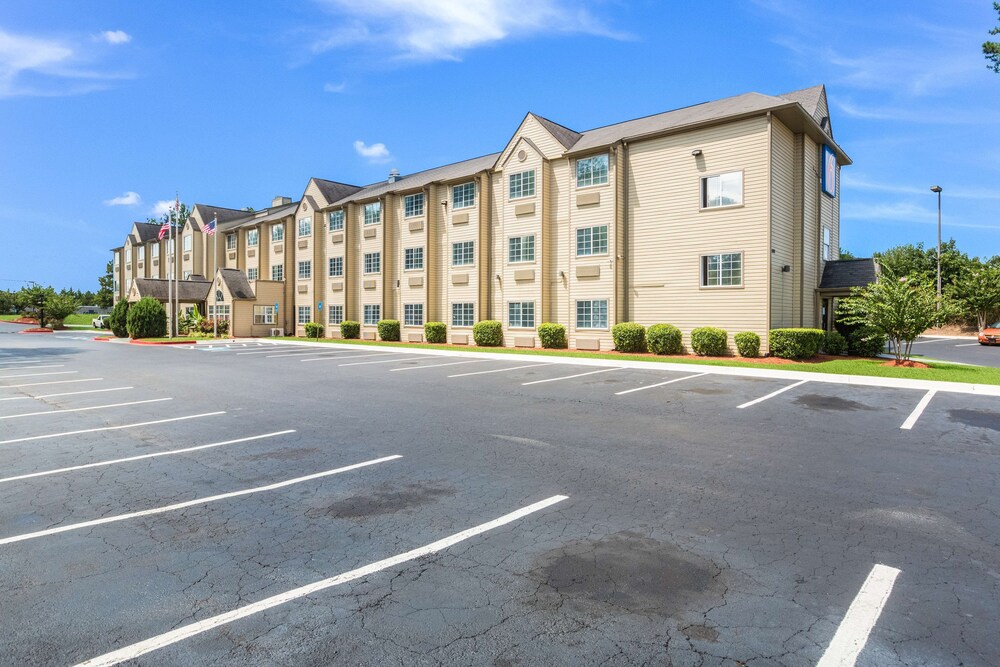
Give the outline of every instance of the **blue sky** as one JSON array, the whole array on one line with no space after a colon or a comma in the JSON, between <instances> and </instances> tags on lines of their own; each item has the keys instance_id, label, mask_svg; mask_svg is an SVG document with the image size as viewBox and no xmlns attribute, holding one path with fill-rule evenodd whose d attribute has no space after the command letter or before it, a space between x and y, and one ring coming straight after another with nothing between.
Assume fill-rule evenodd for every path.
<instances>
[{"instance_id":1,"label":"blue sky","mask_svg":"<svg viewBox=\"0 0 1000 667\"><path fill-rule=\"evenodd\" d=\"M842 245L859 256L905 242L935 243L936 202L928 187L942 185L945 233L972 255L1000 255L1000 76L988 71L979 48L997 18L990 1L826 3L777 0L699 3L543 0L320 0L233 3L112 0L97 2L5 0L0 26L0 288L16 288L20 279L93 290L113 247L121 244L132 220L143 220L178 193L183 202L262 208L277 194L299 198L310 176L363 184L384 178L393 166L406 173L500 150L528 110L581 130L749 91L776 94L825 82L829 90L834 136L856 162L842 174Z\"/></svg>"}]
</instances>

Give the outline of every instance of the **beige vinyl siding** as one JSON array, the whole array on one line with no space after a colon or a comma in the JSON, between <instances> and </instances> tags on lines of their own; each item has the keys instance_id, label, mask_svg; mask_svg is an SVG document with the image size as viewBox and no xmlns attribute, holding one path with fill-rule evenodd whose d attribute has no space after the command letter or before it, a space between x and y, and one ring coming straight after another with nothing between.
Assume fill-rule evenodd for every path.
<instances>
[{"instance_id":1,"label":"beige vinyl siding","mask_svg":"<svg viewBox=\"0 0 1000 667\"><path fill-rule=\"evenodd\" d=\"M305 336L305 327L299 324L297 315L299 306L309 306L312 320L317 321L317 304L322 298L321 288L323 284L320 271L324 268L317 262L323 253L322 242L321 215L312 204L325 201L316 183L311 180L294 215L291 224L285 229L285 245L292 244L293 260L285 263L285 280L292 285L294 300L291 310L291 322L297 335ZM306 217L312 218L311 235L303 239L298 237L298 220ZM301 281L298 277L298 264L302 261L312 261L311 279ZM299 247L301 240L306 240L304 249ZM301 287L305 285L305 291L300 292Z\"/></svg>"},{"instance_id":2,"label":"beige vinyl siding","mask_svg":"<svg viewBox=\"0 0 1000 667\"><path fill-rule=\"evenodd\" d=\"M815 325L815 314L817 310L815 291L821 277L819 262L820 253L819 244L819 219L818 210L821 193L819 173L820 148L810 137L803 135L803 154L801 158L803 166L803 180L802 184L803 198L803 259L803 284L801 300L802 326L811 327Z\"/></svg>"},{"instance_id":3,"label":"beige vinyl siding","mask_svg":"<svg viewBox=\"0 0 1000 667\"><path fill-rule=\"evenodd\" d=\"M531 142L535 148L544 158L553 159L562 155L565 149L530 113L524 120L498 159L498 164L503 165L509 161L512 155L521 149L520 143L524 140Z\"/></svg>"},{"instance_id":4,"label":"beige vinyl siding","mask_svg":"<svg viewBox=\"0 0 1000 667\"><path fill-rule=\"evenodd\" d=\"M545 287L547 291L545 320L563 324L569 332L570 320L568 297L568 284L571 258L569 221L570 217L570 160L563 158L546 162L543 196L545 216L544 227L546 239L544 246L544 267Z\"/></svg>"},{"instance_id":5,"label":"beige vinyl siding","mask_svg":"<svg viewBox=\"0 0 1000 667\"><path fill-rule=\"evenodd\" d=\"M771 299L770 328L798 326L795 300L801 267L795 260L795 217L794 213L795 195L795 173L794 162L795 137L793 132L777 119L771 118L771 244L772 252L770 259ZM785 273L781 272L782 265L789 265L792 271Z\"/></svg>"},{"instance_id":6,"label":"beige vinyl siding","mask_svg":"<svg viewBox=\"0 0 1000 667\"><path fill-rule=\"evenodd\" d=\"M646 325L664 321L680 327L688 345L691 329L703 326L719 326L731 332L754 331L766 341L768 318L768 194L769 168L768 121L763 116L718 126L631 144L630 149L629 209L631 219L629 243L629 282L632 302L631 319ZM743 170L744 199L741 207L700 211L700 180L703 176ZM743 257L742 288L701 288L701 255L741 251ZM690 154L695 147L703 152L698 158Z\"/></svg>"},{"instance_id":7,"label":"beige vinyl siding","mask_svg":"<svg viewBox=\"0 0 1000 667\"><path fill-rule=\"evenodd\" d=\"M423 304L423 322L431 321L429 317L431 306L428 297L428 262L429 256L427 215L432 203L426 192L421 190L400 193L394 197L394 218L397 222L396 226L393 258L399 282L397 306L397 310L402 330L412 334L422 334L423 326L405 326L404 321L403 305L408 304ZM424 213L419 216L405 217L405 196L418 193L424 194ZM423 248L423 268L405 270L405 248ZM410 287L410 279L420 279L423 285ZM410 226L419 223L421 229L414 231L410 231ZM406 340L405 333L402 340Z\"/></svg>"},{"instance_id":8,"label":"beige vinyl siding","mask_svg":"<svg viewBox=\"0 0 1000 667\"><path fill-rule=\"evenodd\" d=\"M380 305L380 319L393 319L392 300L387 298L387 286L396 284L388 281L392 271L391 246L387 246L387 231L391 223L391 215L385 198L366 200L358 203L354 222L358 231L359 247L357 261L359 296L358 321L362 322L361 332L376 332L376 325L365 325L363 315L365 305ZM364 206L381 201L381 223L368 225L364 225ZM376 252L380 253L380 274L364 274L364 255ZM374 281L375 286L371 289L364 289L365 282ZM374 230L376 235L372 238L365 238L365 233Z\"/></svg>"},{"instance_id":9,"label":"beige vinyl siding","mask_svg":"<svg viewBox=\"0 0 1000 667\"><path fill-rule=\"evenodd\" d=\"M441 321L450 327L450 305L446 310L447 292L444 284L446 272L442 263L442 254L440 249L445 245L446 217L440 202L446 198L446 194L437 185L431 184L426 190L425 210L426 222L424 260L427 291L427 306L425 306L425 321Z\"/></svg>"},{"instance_id":10,"label":"beige vinyl siding","mask_svg":"<svg viewBox=\"0 0 1000 667\"><path fill-rule=\"evenodd\" d=\"M350 254L348 250L348 231L349 227L346 208L344 212L344 229L336 232L330 232L328 222L330 213L340 208L324 209L318 216L321 220L320 225L320 232L325 246L324 259L321 267L321 274L316 280L320 281L325 285L326 291L322 316L317 315L314 319L325 326L324 335L328 338L340 338L339 328L328 326L328 314L330 305L342 306L345 319L350 319L347 314L348 310L349 293L348 276L350 272ZM342 257L343 267L343 275L339 277L329 277L329 260L335 257ZM334 237L340 238L337 242L332 241ZM340 289L333 289L336 285Z\"/></svg>"},{"instance_id":11,"label":"beige vinyl siding","mask_svg":"<svg viewBox=\"0 0 1000 667\"><path fill-rule=\"evenodd\" d=\"M257 337L264 337L270 335L270 329L282 327L283 311L287 309L284 297L284 284L280 282L267 280L259 280L254 285L256 296L256 301L236 302L240 304L247 304L248 327L249 333L245 335ZM253 325L253 306L272 306L276 303L279 304L279 311L274 325Z\"/></svg>"},{"instance_id":12,"label":"beige vinyl siding","mask_svg":"<svg viewBox=\"0 0 1000 667\"><path fill-rule=\"evenodd\" d=\"M446 294L445 307L446 322L451 330L451 303L475 303L475 321L479 321L488 317L479 298L479 278L485 258L480 237L480 208L483 204L483 193L479 181L473 175L441 185L440 191L448 202L447 213L443 222L444 232L444 242L438 250L444 273L444 286ZM451 186L469 182L474 180L477 184L475 206L456 210L452 209L452 193ZM475 263L471 265L452 266L452 244L467 241L475 241ZM455 224L455 217L468 215L468 221ZM466 277L467 283L455 284L455 279L460 276ZM471 335L471 327L460 331Z\"/></svg>"}]
</instances>

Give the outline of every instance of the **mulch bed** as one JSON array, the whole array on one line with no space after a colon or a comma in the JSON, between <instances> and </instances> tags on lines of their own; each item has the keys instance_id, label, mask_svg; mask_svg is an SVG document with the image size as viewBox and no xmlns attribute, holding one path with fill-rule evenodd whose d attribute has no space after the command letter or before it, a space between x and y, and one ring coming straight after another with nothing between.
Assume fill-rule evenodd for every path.
<instances>
[{"instance_id":1,"label":"mulch bed","mask_svg":"<svg viewBox=\"0 0 1000 667\"><path fill-rule=\"evenodd\" d=\"M930 366L922 362L910 360L906 361L898 362L894 359L882 363L881 365L889 367L909 368L920 369L928 369Z\"/></svg>"},{"instance_id":2,"label":"mulch bed","mask_svg":"<svg viewBox=\"0 0 1000 667\"><path fill-rule=\"evenodd\" d=\"M49 328L44 328L37 327L21 330L19 333L23 334L28 333L28 334L35 333L53 333L53 329Z\"/></svg>"}]
</instances>

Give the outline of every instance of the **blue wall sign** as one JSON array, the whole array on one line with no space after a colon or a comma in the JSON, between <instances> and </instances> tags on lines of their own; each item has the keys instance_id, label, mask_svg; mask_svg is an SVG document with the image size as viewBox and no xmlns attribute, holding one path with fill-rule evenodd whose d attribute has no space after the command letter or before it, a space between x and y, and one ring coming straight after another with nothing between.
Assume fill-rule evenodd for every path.
<instances>
[{"instance_id":1,"label":"blue wall sign","mask_svg":"<svg viewBox=\"0 0 1000 667\"><path fill-rule=\"evenodd\" d=\"M837 160L835 152L825 144L822 148L821 178L823 192L829 196L833 197L837 197Z\"/></svg>"},{"instance_id":2,"label":"blue wall sign","mask_svg":"<svg viewBox=\"0 0 1000 667\"><path fill-rule=\"evenodd\" d=\"M321 300L319 303L318 301L317 309L318 311L322 311L323 307L323 303Z\"/></svg>"},{"instance_id":3,"label":"blue wall sign","mask_svg":"<svg viewBox=\"0 0 1000 667\"><path fill-rule=\"evenodd\" d=\"M276 302L274 305L274 310L276 315L279 311L279 304Z\"/></svg>"}]
</instances>

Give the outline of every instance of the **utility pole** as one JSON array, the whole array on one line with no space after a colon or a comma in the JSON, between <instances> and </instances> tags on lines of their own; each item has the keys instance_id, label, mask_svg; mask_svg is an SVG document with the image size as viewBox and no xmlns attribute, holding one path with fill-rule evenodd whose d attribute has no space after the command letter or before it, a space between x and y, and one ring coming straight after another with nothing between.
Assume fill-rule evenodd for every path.
<instances>
[{"instance_id":1,"label":"utility pole","mask_svg":"<svg viewBox=\"0 0 1000 667\"><path fill-rule=\"evenodd\" d=\"M937 276L937 308L940 312L941 307L942 295L941 255L941 194L943 189L939 186L935 185L930 188L931 191L937 194Z\"/></svg>"}]
</instances>

